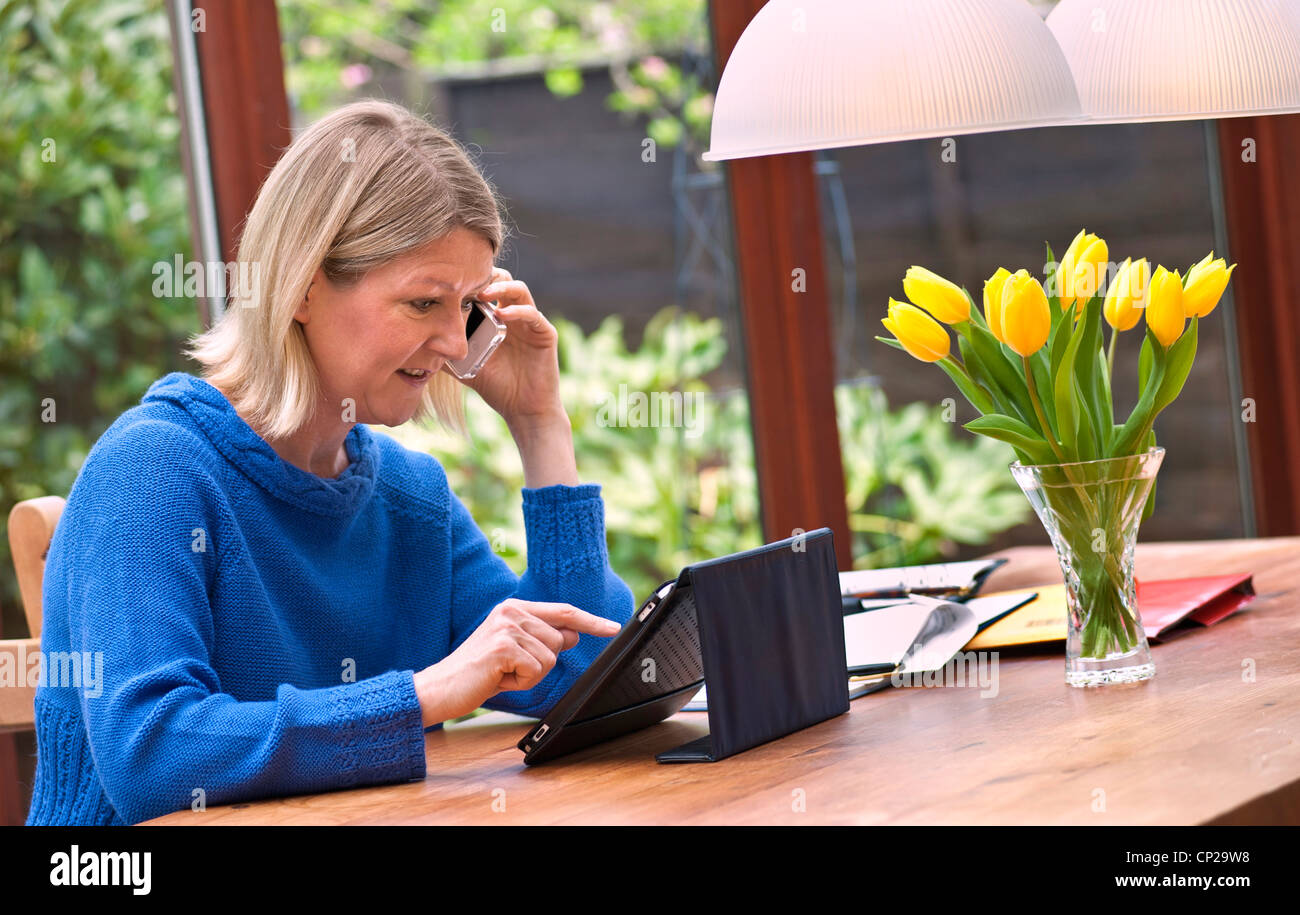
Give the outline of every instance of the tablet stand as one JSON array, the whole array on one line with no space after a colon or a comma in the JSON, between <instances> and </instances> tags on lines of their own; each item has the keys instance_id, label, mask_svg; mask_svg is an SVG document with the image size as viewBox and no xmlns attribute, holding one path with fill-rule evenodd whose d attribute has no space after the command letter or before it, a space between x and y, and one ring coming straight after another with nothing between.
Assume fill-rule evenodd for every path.
<instances>
[{"instance_id":1,"label":"tablet stand","mask_svg":"<svg viewBox=\"0 0 1300 915\"><path fill-rule=\"evenodd\" d=\"M694 597L707 697L710 734L655 756L659 762L713 762L849 711L842 604L832 534L826 527L739 554L688 566Z\"/></svg>"}]
</instances>

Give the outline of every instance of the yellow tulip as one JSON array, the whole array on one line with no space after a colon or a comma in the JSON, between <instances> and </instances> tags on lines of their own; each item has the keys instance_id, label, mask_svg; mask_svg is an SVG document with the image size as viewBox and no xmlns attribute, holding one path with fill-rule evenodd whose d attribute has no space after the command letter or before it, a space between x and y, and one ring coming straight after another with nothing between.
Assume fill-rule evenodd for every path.
<instances>
[{"instance_id":1,"label":"yellow tulip","mask_svg":"<svg viewBox=\"0 0 1300 915\"><path fill-rule=\"evenodd\" d=\"M922 310L908 303L901 303L891 298L889 302L888 315L882 322L910 355L923 362L936 362L948 356L950 351L950 340L946 329Z\"/></svg>"},{"instance_id":2,"label":"yellow tulip","mask_svg":"<svg viewBox=\"0 0 1300 915\"><path fill-rule=\"evenodd\" d=\"M1109 262L1109 253L1107 243L1095 234L1089 234L1085 229L1079 233L1068 248L1059 265L1056 280L1057 291L1060 298L1060 305L1063 312L1078 300L1081 309L1100 287L1100 281L1106 270Z\"/></svg>"},{"instance_id":3,"label":"yellow tulip","mask_svg":"<svg viewBox=\"0 0 1300 915\"><path fill-rule=\"evenodd\" d=\"M1146 321L1153 333L1162 346L1169 347L1180 338L1185 327L1185 318L1181 277L1177 272L1171 273L1161 265L1151 279L1148 304L1146 308Z\"/></svg>"},{"instance_id":4,"label":"yellow tulip","mask_svg":"<svg viewBox=\"0 0 1300 915\"><path fill-rule=\"evenodd\" d=\"M999 341L1003 342L1001 327L1001 308L1003 291L1006 282L1011 276L1010 271L1000 267L995 274L985 282L983 296L985 317L990 330Z\"/></svg>"},{"instance_id":5,"label":"yellow tulip","mask_svg":"<svg viewBox=\"0 0 1300 915\"><path fill-rule=\"evenodd\" d=\"M1190 270L1183 296L1184 313L1186 317L1204 317L1214 310L1221 299L1236 264L1229 268L1223 258L1214 260L1212 251L1208 256Z\"/></svg>"},{"instance_id":6,"label":"yellow tulip","mask_svg":"<svg viewBox=\"0 0 1300 915\"><path fill-rule=\"evenodd\" d=\"M1113 280L1107 293L1104 306L1104 316L1108 324L1117 331L1127 331L1133 328L1140 320L1149 298L1150 270L1148 262L1144 259L1134 262L1127 258Z\"/></svg>"},{"instance_id":7,"label":"yellow tulip","mask_svg":"<svg viewBox=\"0 0 1300 915\"><path fill-rule=\"evenodd\" d=\"M922 267L914 266L907 271L903 284L905 292L910 301L924 309L940 321L949 324L960 323L969 320L970 302L962 289L948 280Z\"/></svg>"},{"instance_id":8,"label":"yellow tulip","mask_svg":"<svg viewBox=\"0 0 1300 915\"><path fill-rule=\"evenodd\" d=\"M1046 342L1051 328L1051 314L1046 294L1040 283L1022 268L1004 282L1001 309L1001 338L1010 348L1023 357L1033 356Z\"/></svg>"}]
</instances>

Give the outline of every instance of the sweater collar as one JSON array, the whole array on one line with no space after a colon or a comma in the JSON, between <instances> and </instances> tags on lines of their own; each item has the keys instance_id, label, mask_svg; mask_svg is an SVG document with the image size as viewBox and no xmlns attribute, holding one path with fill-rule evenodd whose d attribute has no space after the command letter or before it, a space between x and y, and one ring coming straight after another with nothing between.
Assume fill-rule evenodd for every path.
<instances>
[{"instance_id":1,"label":"sweater collar","mask_svg":"<svg viewBox=\"0 0 1300 915\"><path fill-rule=\"evenodd\" d=\"M243 473L272 494L305 510L321 515L337 517L350 517L365 503L373 491L379 463L379 450L372 431L362 423L355 423L345 438L345 448L350 461L348 466L337 478L327 478L305 471L286 461L240 416L222 393L205 380L185 372L172 372L153 383L141 400L142 405L154 401L170 401L185 410L212 444Z\"/></svg>"}]
</instances>

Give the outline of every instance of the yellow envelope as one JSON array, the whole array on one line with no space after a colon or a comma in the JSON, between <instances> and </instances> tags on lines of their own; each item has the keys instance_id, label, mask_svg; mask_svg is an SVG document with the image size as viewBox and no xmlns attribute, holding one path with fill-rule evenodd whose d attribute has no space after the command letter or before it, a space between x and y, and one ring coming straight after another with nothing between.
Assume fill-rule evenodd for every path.
<instances>
[{"instance_id":1,"label":"yellow envelope","mask_svg":"<svg viewBox=\"0 0 1300 915\"><path fill-rule=\"evenodd\" d=\"M1064 641L1067 637L1067 603L1065 587L1064 583L1057 585L1042 586L1014 591L995 592L986 596L1038 593L1038 597L982 631L966 645L964 650L980 650L1043 642Z\"/></svg>"}]
</instances>

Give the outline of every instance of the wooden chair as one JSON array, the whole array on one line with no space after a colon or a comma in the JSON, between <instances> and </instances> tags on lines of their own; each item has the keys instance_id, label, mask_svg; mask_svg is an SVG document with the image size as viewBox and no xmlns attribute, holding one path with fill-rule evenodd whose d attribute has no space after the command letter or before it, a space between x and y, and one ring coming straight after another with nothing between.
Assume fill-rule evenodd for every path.
<instances>
[{"instance_id":1,"label":"wooden chair","mask_svg":"<svg viewBox=\"0 0 1300 915\"><path fill-rule=\"evenodd\" d=\"M46 496L18 502L13 508L8 517L8 536L29 636L21 639L0 639L0 655L9 655L0 665L8 663L18 679L17 685L0 687L0 825L23 825L27 813L15 736L17 732L34 730L34 704L35 688L26 684L25 676L31 662L20 663L39 651L42 622L42 586L47 552L67 500L58 496Z\"/></svg>"}]
</instances>

